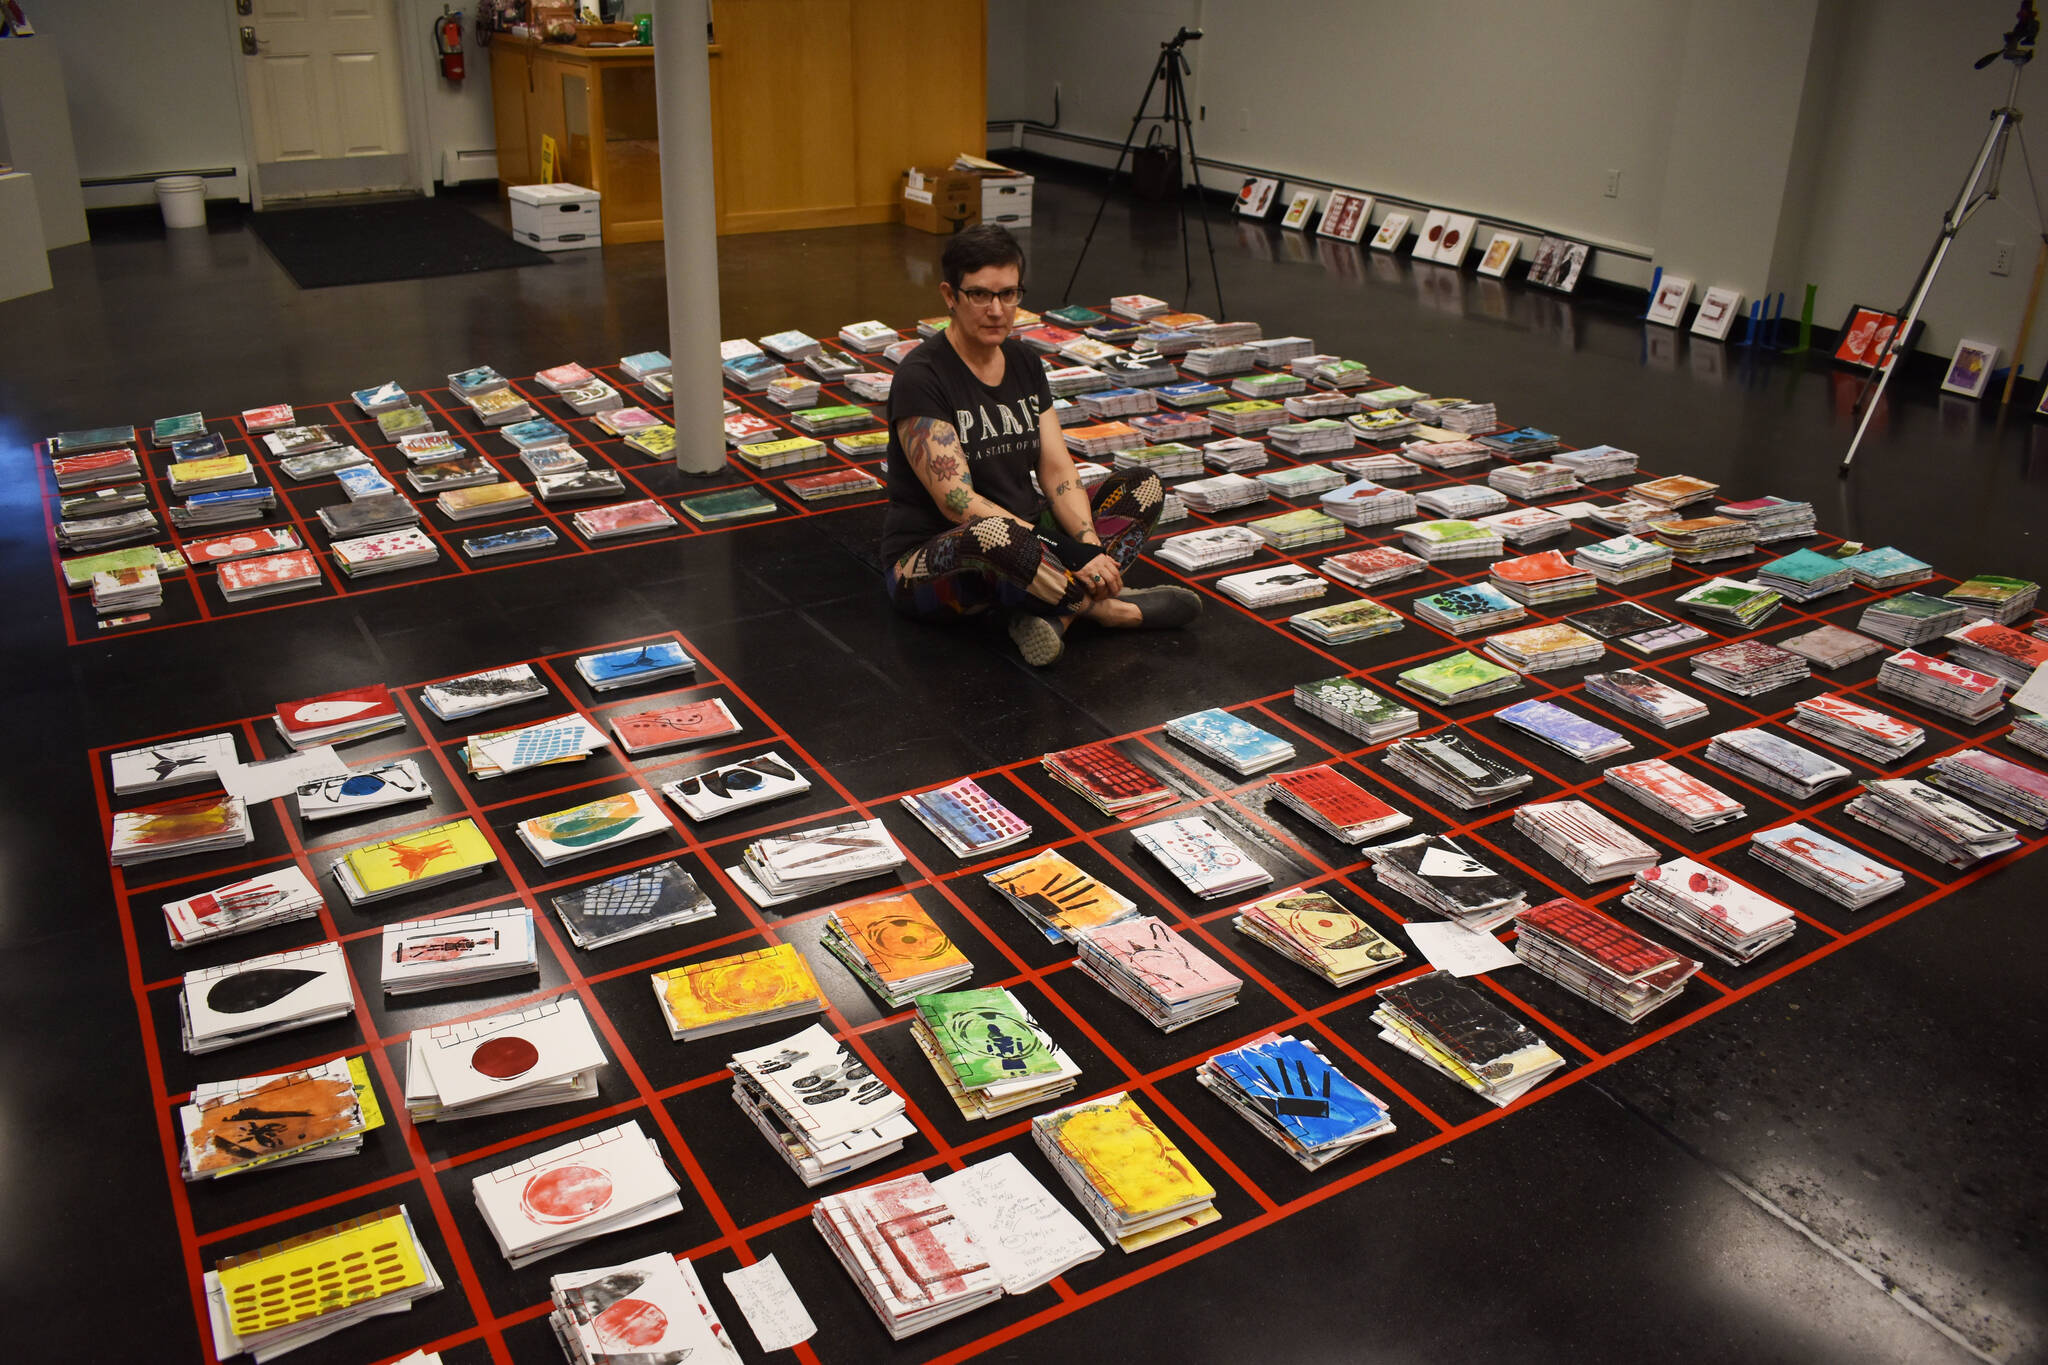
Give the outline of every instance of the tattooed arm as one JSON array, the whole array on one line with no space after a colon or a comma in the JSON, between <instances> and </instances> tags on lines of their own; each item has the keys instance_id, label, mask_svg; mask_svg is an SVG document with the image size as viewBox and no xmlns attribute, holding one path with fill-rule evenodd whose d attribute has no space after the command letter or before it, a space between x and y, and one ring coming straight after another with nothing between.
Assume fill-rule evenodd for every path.
<instances>
[{"instance_id":1,"label":"tattooed arm","mask_svg":"<svg viewBox=\"0 0 2048 1365\"><path fill-rule=\"evenodd\" d=\"M1088 497L1067 446L1057 416L1048 409L1040 418L1041 448L1037 471L1039 483L1047 498L1057 525L1068 534L1090 544L1099 544L1099 537L1094 528Z\"/></svg>"},{"instance_id":2,"label":"tattooed arm","mask_svg":"<svg viewBox=\"0 0 2048 1365\"><path fill-rule=\"evenodd\" d=\"M1028 527L1029 522L975 492L963 450L953 424L935 418L914 416L897 422L897 435L911 467L941 513L951 521L959 524L978 517L1004 518Z\"/></svg>"}]
</instances>

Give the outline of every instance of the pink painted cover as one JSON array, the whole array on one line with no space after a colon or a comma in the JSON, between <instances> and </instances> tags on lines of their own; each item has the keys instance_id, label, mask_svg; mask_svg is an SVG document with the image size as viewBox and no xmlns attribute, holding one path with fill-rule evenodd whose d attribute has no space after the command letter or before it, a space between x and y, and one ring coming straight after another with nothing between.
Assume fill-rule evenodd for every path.
<instances>
[{"instance_id":1,"label":"pink painted cover","mask_svg":"<svg viewBox=\"0 0 2048 1365\"><path fill-rule=\"evenodd\" d=\"M1970 622L1950 632L1948 638L2005 656L2031 669L2048 661L2048 641L1987 619Z\"/></svg>"},{"instance_id":2,"label":"pink painted cover","mask_svg":"<svg viewBox=\"0 0 2048 1365\"><path fill-rule=\"evenodd\" d=\"M242 415L244 426L251 434L293 425L295 419L293 408L289 405L272 405L245 410Z\"/></svg>"},{"instance_id":3,"label":"pink painted cover","mask_svg":"<svg viewBox=\"0 0 2048 1365\"><path fill-rule=\"evenodd\" d=\"M673 520L661 505L653 501L644 499L631 502L590 509L576 514L577 523L592 530L610 530L673 524Z\"/></svg>"},{"instance_id":4,"label":"pink painted cover","mask_svg":"<svg viewBox=\"0 0 2048 1365\"><path fill-rule=\"evenodd\" d=\"M2048 774L1987 751L1971 749L1956 753L1950 761L1970 768L1997 782L2012 786L2039 800L2048 801Z\"/></svg>"},{"instance_id":5,"label":"pink painted cover","mask_svg":"<svg viewBox=\"0 0 2048 1365\"><path fill-rule=\"evenodd\" d=\"M1370 547L1336 556L1329 561L1353 573L1367 574L1425 563L1417 557L1389 547Z\"/></svg>"},{"instance_id":6,"label":"pink painted cover","mask_svg":"<svg viewBox=\"0 0 2048 1365\"><path fill-rule=\"evenodd\" d=\"M1242 982L1169 925L1150 915L1090 930L1087 935L1090 946L1115 959L1142 986L1170 1005L1235 988Z\"/></svg>"},{"instance_id":7,"label":"pink painted cover","mask_svg":"<svg viewBox=\"0 0 2048 1365\"><path fill-rule=\"evenodd\" d=\"M552 389L559 389L588 383L595 377L587 368L576 362L571 362L539 371L535 378Z\"/></svg>"},{"instance_id":8,"label":"pink painted cover","mask_svg":"<svg viewBox=\"0 0 2048 1365\"><path fill-rule=\"evenodd\" d=\"M223 563L217 572L223 584L239 590L307 579L318 581L321 576L318 564L310 552L303 549L297 551Z\"/></svg>"},{"instance_id":9,"label":"pink painted cover","mask_svg":"<svg viewBox=\"0 0 2048 1365\"><path fill-rule=\"evenodd\" d=\"M417 528L408 528L344 542L348 551L345 557L348 562L358 564L375 562L403 555L415 554L435 548L434 543L426 534Z\"/></svg>"},{"instance_id":10,"label":"pink painted cover","mask_svg":"<svg viewBox=\"0 0 2048 1365\"><path fill-rule=\"evenodd\" d=\"M288 527L259 527L244 531L205 537L184 542L182 552L189 563L213 563L246 557L250 555L281 552L301 548L301 543L295 531Z\"/></svg>"},{"instance_id":11,"label":"pink painted cover","mask_svg":"<svg viewBox=\"0 0 2048 1365\"><path fill-rule=\"evenodd\" d=\"M1895 665L1930 679L1943 686L1981 696L1994 694L2005 686L2002 679L1909 649L1904 649L1886 660L1887 664Z\"/></svg>"},{"instance_id":12,"label":"pink painted cover","mask_svg":"<svg viewBox=\"0 0 2048 1365\"><path fill-rule=\"evenodd\" d=\"M1683 902L1700 917L1719 921L1739 937L1748 937L1792 918L1789 908L1693 860L1682 857L1638 873L1638 880L1659 886L1666 894Z\"/></svg>"},{"instance_id":13,"label":"pink painted cover","mask_svg":"<svg viewBox=\"0 0 2048 1365\"><path fill-rule=\"evenodd\" d=\"M1836 694L1824 694L1799 701L1797 708L1821 714L1846 726L1890 743L1899 743L1916 738L1924 733L1921 727L1867 707Z\"/></svg>"},{"instance_id":14,"label":"pink painted cover","mask_svg":"<svg viewBox=\"0 0 2048 1365\"><path fill-rule=\"evenodd\" d=\"M1000 1287L1001 1281L965 1225L957 1220L924 1174L912 1175L854 1190L821 1202L819 1208L844 1240L858 1249L863 1268L891 1315L898 1317Z\"/></svg>"},{"instance_id":15,"label":"pink painted cover","mask_svg":"<svg viewBox=\"0 0 2048 1365\"><path fill-rule=\"evenodd\" d=\"M1685 813L1702 817L1740 808L1740 803L1712 786L1693 777L1660 758L1651 758L1607 769L1607 775L1649 793L1662 803Z\"/></svg>"}]
</instances>

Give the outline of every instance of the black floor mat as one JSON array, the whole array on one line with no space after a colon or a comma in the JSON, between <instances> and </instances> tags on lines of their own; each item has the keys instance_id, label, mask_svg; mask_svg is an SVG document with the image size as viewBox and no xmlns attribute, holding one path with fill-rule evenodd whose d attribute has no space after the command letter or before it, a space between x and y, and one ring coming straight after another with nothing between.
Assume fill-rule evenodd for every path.
<instances>
[{"instance_id":1,"label":"black floor mat","mask_svg":"<svg viewBox=\"0 0 2048 1365\"><path fill-rule=\"evenodd\" d=\"M253 214L249 220L252 230L299 286L308 289L455 274L551 263L546 254L516 242L505 232L459 205L438 199L422 199L290 209Z\"/></svg>"}]
</instances>

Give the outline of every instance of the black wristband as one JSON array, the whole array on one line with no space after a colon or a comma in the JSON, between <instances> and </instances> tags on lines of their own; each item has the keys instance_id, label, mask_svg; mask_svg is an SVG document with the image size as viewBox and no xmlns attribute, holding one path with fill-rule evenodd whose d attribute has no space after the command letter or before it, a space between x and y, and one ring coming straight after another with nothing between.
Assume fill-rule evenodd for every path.
<instances>
[{"instance_id":1,"label":"black wristband","mask_svg":"<svg viewBox=\"0 0 2048 1365\"><path fill-rule=\"evenodd\" d=\"M1063 565L1071 571L1079 569L1104 552L1099 545L1089 543L1056 528L1041 535L1048 541Z\"/></svg>"}]
</instances>

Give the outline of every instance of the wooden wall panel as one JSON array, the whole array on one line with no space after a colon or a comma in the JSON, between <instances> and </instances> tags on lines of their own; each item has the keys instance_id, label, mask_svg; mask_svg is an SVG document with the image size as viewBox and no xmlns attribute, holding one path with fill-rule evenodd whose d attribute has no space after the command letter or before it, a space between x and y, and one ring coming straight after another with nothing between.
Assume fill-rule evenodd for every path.
<instances>
[{"instance_id":1,"label":"wooden wall panel","mask_svg":"<svg viewBox=\"0 0 2048 1365\"><path fill-rule=\"evenodd\" d=\"M948 165L959 152L984 153L986 142L986 10L981 0L861 0L853 36L861 204L894 206L900 193L900 173L911 165Z\"/></svg>"},{"instance_id":2,"label":"wooden wall panel","mask_svg":"<svg viewBox=\"0 0 2048 1365\"><path fill-rule=\"evenodd\" d=\"M727 0L716 9L716 36L722 52L719 90L721 105L715 112L721 166L722 216L731 221L806 209L831 210L855 205L857 180L852 120L854 73L849 59L856 6L851 0Z\"/></svg>"}]
</instances>

